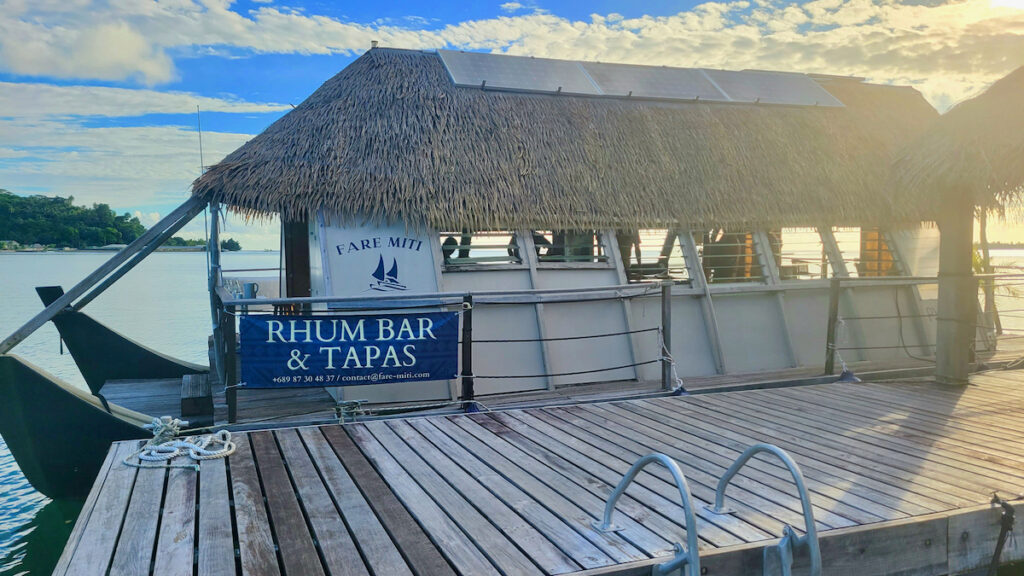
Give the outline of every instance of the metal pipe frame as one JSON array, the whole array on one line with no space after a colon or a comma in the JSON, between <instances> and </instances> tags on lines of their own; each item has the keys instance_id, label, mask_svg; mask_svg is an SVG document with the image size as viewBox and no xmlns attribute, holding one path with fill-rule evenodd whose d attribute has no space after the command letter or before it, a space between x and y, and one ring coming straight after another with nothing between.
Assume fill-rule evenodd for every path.
<instances>
[{"instance_id":1,"label":"metal pipe frame","mask_svg":"<svg viewBox=\"0 0 1024 576\"><path fill-rule=\"evenodd\" d=\"M784 526L783 537L777 545L782 563L783 574L789 574L794 550L807 547L810 558L810 576L820 576L822 568L821 554L812 507L801 470L794 460L782 449L771 444L759 443L749 447L737 458L718 482L714 507L706 507L707 510L715 514L729 514L735 511L724 507L726 490L730 482L744 465L755 455L762 452L773 454L784 463L791 473L801 501L806 533L802 536L797 535L789 525ZM767 561L768 547L765 547L765 559Z\"/></svg>"},{"instance_id":2,"label":"metal pipe frame","mask_svg":"<svg viewBox=\"0 0 1024 576\"><path fill-rule=\"evenodd\" d=\"M690 492L686 479L676 462L667 455L659 453L651 453L636 461L623 477L607 500L601 521L592 521L592 527L601 532L616 531L622 529L611 523L611 518L618 500L642 469L653 463L661 463L673 477L677 486L684 511L687 536L687 546L685 550L679 542L675 544L676 554L674 558L664 563L652 566L652 575L665 576L679 569L685 564L687 576L701 576L698 540L698 529Z\"/></svg>"}]
</instances>

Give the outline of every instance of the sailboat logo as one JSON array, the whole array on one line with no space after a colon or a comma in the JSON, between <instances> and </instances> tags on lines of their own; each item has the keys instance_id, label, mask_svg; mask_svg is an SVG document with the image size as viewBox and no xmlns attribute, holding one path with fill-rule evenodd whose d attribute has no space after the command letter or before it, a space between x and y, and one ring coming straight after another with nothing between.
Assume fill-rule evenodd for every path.
<instances>
[{"instance_id":1,"label":"sailboat logo","mask_svg":"<svg viewBox=\"0 0 1024 576\"><path fill-rule=\"evenodd\" d=\"M398 270L397 259L393 259L392 267L386 273L383 257L379 255L379 261L375 271L371 275L376 281L370 284L370 289L378 291L403 291L408 288L398 281Z\"/></svg>"}]
</instances>

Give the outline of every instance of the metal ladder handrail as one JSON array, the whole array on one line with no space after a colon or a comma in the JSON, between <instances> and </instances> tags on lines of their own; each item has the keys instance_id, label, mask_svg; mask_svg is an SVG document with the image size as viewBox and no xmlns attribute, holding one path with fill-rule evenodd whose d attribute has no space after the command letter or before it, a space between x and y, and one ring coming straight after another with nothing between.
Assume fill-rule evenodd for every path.
<instances>
[{"instance_id":1,"label":"metal ladder handrail","mask_svg":"<svg viewBox=\"0 0 1024 576\"><path fill-rule=\"evenodd\" d=\"M637 460L623 477L607 500L601 522L593 521L592 526L600 532L617 531L623 529L611 523L611 516L619 499L641 470L651 463L661 463L673 477L679 491L684 511L687 536L687 545L685 550L679 542L675 543L676 555L669 561L652 567L652 575L664 576L686 565L688 576L701 576L698 540L698 529L690 492L686 479L676 462L668 456L660 453L651 453Z\"/></svg>"},{"instance_id":2,"label":"metal ladder handrail","mask_svg":"<svg viewBox=\"0 0 1024 576\"><path fill-rule=\"evenodd\" d=\"M810 558L810 576L820 576L822 568L821 554L812 507L801 470L794 460L782 448L766 443L759 443L749 447L739 456L720 479L717 488L714 508L707 505L706 509L715 514L729 514L735 511L724 507L726 490L730 482L744 465L755 455L761 452L773 454L783 462L791 473L801 501L806 533L802 536L798 535L790 525L786 524L783 529L783 536L777 544L782 565L782 573L786 575L791 574L793 551L807 546ZM767 556L769 547L765 547L765 566L767 566Z\"/></svg>"}]
</instances>

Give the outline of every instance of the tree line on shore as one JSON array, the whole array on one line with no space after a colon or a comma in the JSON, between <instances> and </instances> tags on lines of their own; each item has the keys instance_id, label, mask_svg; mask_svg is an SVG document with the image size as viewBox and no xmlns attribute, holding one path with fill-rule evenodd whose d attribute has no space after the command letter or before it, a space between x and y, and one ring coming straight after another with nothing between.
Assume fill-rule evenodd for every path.
<instances>
[{"instance_id":1,"label":"tree line on shore","mask_svg":"<svg viewBox=\"0 0 1024 576\"><path fill-rule=\"evenodd\" d=\"M90 207L74 205L74 197L20 196L0 188L0 244L31 246L36 244L49 247L79 249L117 244L128 244L145 232L146 228L136 217L126 212L118 216L106 203L94 204ZM175 236L165 242L164 246L204 246L206 241L185 239ZM223 250L241 250L241 245L231 237L220 242Z\"/></svg>"}]
</instances>

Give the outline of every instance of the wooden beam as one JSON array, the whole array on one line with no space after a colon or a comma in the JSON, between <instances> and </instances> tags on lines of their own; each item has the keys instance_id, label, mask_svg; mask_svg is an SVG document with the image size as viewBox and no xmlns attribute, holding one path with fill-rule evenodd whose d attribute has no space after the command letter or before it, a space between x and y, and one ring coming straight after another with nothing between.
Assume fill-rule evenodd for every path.
<instances>
[{"instance_id":1,"label":"wooden beam","mask_svg":"<svg viewBox=\"0 0 1024 576\"><path fill-rule=\"evenodd\" d=\"M311 295L309 231L308 221L287 221L282 224L284 240L286 276L286 296L291 297L307 297Z\"/></svg>"},{"instance_id":2,"label":"wooden beam","mask_svg":"<svg viewBox=\"0 0 1024 576\"><path fill-rule=\"evenodd\" d=\"M1000 528L1000 510L992 504L893 521L859 526L822 532L820 536L824 574L857 574L861 576L880 576L889 574L916 575L955 574L988 565ZM716 575L761 573L764 547L778 543L776 539L705 551L701 555L702 574ZM581 572L579 576L648 576L652 566L669 560L667 556ZM1005 563L1024 559L1024 543L1018 545L1009 540L1000 561ZM794 568L797 574L807 566L806 558L801 554L795 559ZM1024 513L1024 502L1019 501L1012 503L1018 514Z\"/></svg>"},{"instance_id":3,"label":"wooden beam","mask_svg":"<svg viewBox=\"0 0 1024 576\"><path fill-rule=\"evenodd\" d=\"M184 203L90 274L0 343L0 354L5 354L43 325L71 304L93 286L116 270L119 278L138 262L122 268L125 262L144 249L163 232L175 226L180 229L205 206L205 198L193 196Z\"/></svg>"},{"instance_id":4,"label":"wooden beam","mask_svg":"<svg viewBox=\"0 0 1024 576\"><path fill-rule=\"evenodd\" d=\"M967 194L949 193L942 203L942 212L939 219L940 239L936 352L936 381L951 385L966 385L971 362L971 348L976 330L977 288L973 274L973 203Z\"/></svg>"}]
</instances>

